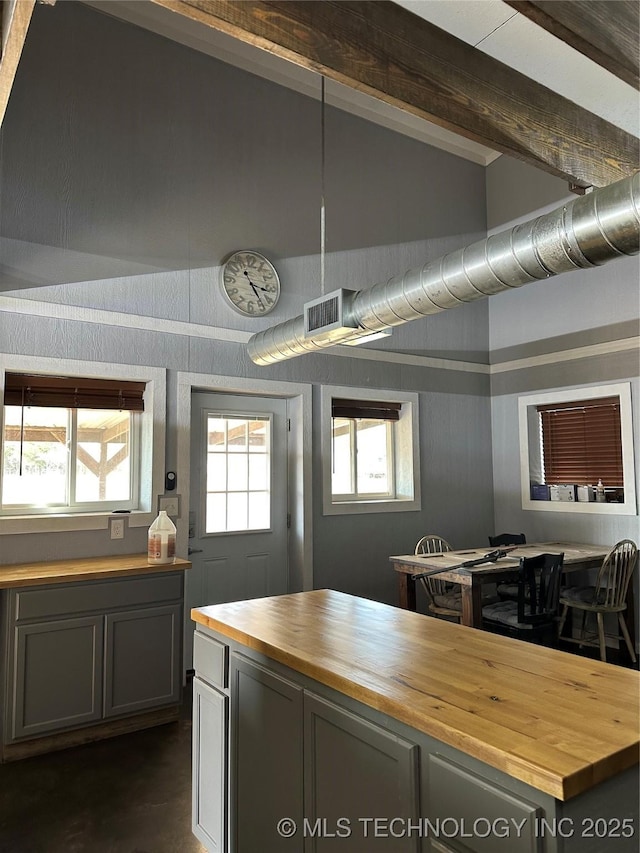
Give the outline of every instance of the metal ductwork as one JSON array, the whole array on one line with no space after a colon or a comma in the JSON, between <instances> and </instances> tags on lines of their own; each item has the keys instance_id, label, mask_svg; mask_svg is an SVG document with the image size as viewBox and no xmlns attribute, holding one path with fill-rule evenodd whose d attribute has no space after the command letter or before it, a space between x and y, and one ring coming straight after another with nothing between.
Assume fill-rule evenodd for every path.
<instances>
[{"instance_id":1,"label":"metal ductwork","mask_svg":"<svg viewBox=\"0 0 640 853\"><path fill-rule=\"evenodd\" d=\"M532 282L567 272L597 266L619 257L635 255L640 251L640 171L633 176L591 192L547 214L393 277L389 281L355 293L348 310L348 325L340 335L326 339L305 335L304 315L254 334L248 342L248 353L255 364L266 365L354 339L354 327L364 334L376 332Z\"/></svg>"}]
</instances>

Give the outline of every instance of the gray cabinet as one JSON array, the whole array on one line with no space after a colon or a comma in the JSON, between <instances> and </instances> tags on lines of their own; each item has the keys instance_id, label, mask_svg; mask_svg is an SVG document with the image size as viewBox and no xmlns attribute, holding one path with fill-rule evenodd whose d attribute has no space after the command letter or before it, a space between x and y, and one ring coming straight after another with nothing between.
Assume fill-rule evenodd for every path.
<instances>
[{"instance_id":1,"label":"gray cabinet","mask_svg":"<svg viewBox=\"0 0 640 853\"><path fill-rule=\"evenodd\" d=\"M229 828L229 663L228 646L203 633L195 633L194 638L194 649L193 656L196 673L193 684L192 787L192 830L194 834L210 853L227 853Z\"/></svg>"},{"instance_id":2,"label":"gray cabinet","mask_svg":"<svg viewBox=\"0 0 640 853\"><path fill-rule=\"evenodd\" d=\"M210 853L226 853L228 806L227 786L228 764L228 696L196 677L193 682L193 701L192 812L192 831Z\"/></svg>"},{"instance_id":3,"label":"gray cabinet","mask_svg":"<svg viewBox=\"0 0 640 853\"><path fill-rule=\"evenodd\" d=\"M233 748L231 781L233 793L233 821L234 849L239 853L303 851L302 834L288 838L278 835L277 824L283 818L291 818L302 827L303 807L303 691L299 686L241 655L233 654L232 658L230 680L232 711L231 727Z\"/></svg>"},{"instance_id":4,"label":"gray cabinet","mask_svg":"<svg viewBox=\"0 0 640 853\"><path fill-rule=\"evenodd\" d=\"M436 851L452 849L446 846L446 833L453 831L458 845L455 849L465 853L493 853L502 834L508 841L508 853L534 853L540 849L540 839L536 831L544 811L539 804L519 796L497 784L489 784L486 779L453 761L438 754L431 754L428 758L428 799L433 823L436 830L440 829L444 837L439 840L440 847L433 847Z\"/></svg>"},{"instance_id":5,"label":"gray cabinet","mask_svg":"<svg viewBox=\"0 0 640 853\"><path fill-rule=\"evenodd\" d=\"M374 819L392 816L402 828L409 820L416 826L420 813L418 790L418 746L321 697L305 691L304 704L304 719L305 815L310 826L309 849L313 853L335 850L345 853L361 853L367 837L375 832ZM415 853L419 848L418 834L390 833L383 841L381 834L374 840L378 847L389 853Z\"/></svg>"},{"instance_id":6,"label":"gray cabinet","mask_svg":"<svg viewBox=\"0 0 640 853\"><path fill-rule=\"evenodd\" d=\"M272 636L262 617L223 626L231 637L198 622L194 642L194 661L197 675L194 714L194 831L208 850L223 853L421 853L603 853L637 852L638 774L635 765L563 801L386 713L370 699L376 696L374 683L363 699L363 687L348 680L349 658L324 669L323 681L313 678L323 646L311 664L307 656L285 658L294 665L270 657ZM454 712L433 693L434 709L449 714ZM213 609L201 612L214 624L218 614ZM207 682L204 692L197 684Z\"/></svg>"},{"instance_id":7,"label":"gray cabinet","mask_svg":"<svg viewBox=\"0 0 640 853\"><path fill-rule=\"evenodd\" d=\"M15 668L13 697L12 738L34 736L73 726L83 725L100 719L102 712L103 625L101 616L88 616L49 622L17 626L15 634Z\"/></svg>"},{"instance_id":8,"label":"gray cabinet","mask_svg":"<svg viewBox=\"0 0 640 853\"><path fill-rule=\"evenodd\" d=\"M179 703L181 690L181 661L183 582L182 572L16 588L5 594L3 607L5 666L3 677L8 687L4 708L3 744L55 735Z\"/></svg>"},{"instance_id":9,"label":"gray cabinet","mask_svg":"<svg viewBox=\"0 0 640 853\"><path fill-rule=\"evenodd\" d=\"M194 641L194 659L193 832L209 851L244 853L321 853L335 849L349 853L362 853L363 834L355 830L350 838L334 833L340 819L348 818L355 825L359 817L391 814L416 820L419 813L418 782L418 746L307 689L273 669L267 661L257 661L238 651L230 653L228 689L226 675L228 647L198 628ZM383 847L391 853L413 853L419 849L415 838L392 839ZM294 821L297 830L290 836L279 834L278 825L283 818ZM228 841L224 844L226 814L229 819ZM227 701L231 703L228 729L226 722Z\"/></svg>"},{"instance_id":10,"label":"gray cabinet","mask_svg":"<svg viewBox=\"0 0 640 853\"><path fill-rule=\"evenodd\" d=\"M182 606L178 604L106 614L106 660L104 710L105 717L141 711L161 705L180 702L181 680L181 670L179 657L176 653L180 647L179 638L181 627Z\"/></svg>"}]
</instances>

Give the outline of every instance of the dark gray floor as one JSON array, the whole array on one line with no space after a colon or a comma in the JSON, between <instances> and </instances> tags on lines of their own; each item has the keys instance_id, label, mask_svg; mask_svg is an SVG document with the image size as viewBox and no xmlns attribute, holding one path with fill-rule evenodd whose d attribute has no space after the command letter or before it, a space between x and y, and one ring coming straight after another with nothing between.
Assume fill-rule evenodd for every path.
<instances>
[{"instance_id":1,"label":"dark gray floor","mask_svg":"<svg viewBox=\"0 0 640 853\"><path fill-rule=\"evenodd\" d=\"M181 720L177 722L79 747L0 765L0 853L201 853L205 850L191 833L191 729L189 684Z\"/></svg>"}]
</instances>

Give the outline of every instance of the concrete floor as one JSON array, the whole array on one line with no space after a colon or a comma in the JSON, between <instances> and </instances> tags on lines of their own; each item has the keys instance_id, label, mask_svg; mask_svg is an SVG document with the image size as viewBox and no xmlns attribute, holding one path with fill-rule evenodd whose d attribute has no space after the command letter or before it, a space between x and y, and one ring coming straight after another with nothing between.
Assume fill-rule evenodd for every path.
<instances>
[{"instance_id":1,"label":"concrete floor","mask_svg":"<svg viewBox=\"0 0 640 853\"><path fill-rule=\"evenodd\" d=\"M204 853L205 849L191 833L191 729L189 684L181 720L177 722L79 747L0 765L0 853Z\"/></svg>"}]
</instances>

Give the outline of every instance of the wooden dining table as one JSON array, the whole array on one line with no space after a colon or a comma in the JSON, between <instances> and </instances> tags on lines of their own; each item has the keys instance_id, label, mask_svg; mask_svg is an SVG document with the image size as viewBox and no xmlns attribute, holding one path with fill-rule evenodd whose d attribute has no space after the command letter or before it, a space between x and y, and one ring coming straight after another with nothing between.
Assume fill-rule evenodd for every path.
<instances>
[{"instance_id":1,"label":"wooden dining table","mask_svg":"<svg viewBox=\"0 0 640 853\"><path fill-rule=\"evenodd\" d=\"M444 569L435 576L441 580L459 584L462 595L461 624L482 629L482 585L489 583L500 583L514 579L521 558L537 556L544 553L564 553L563 573L571 572L600 566L610 547L606 546L559 542L544 542L517 546L495 561L462 568L461 563L480 559L495 550L490 547L457 550L429 554L392 556L388 558L397 572L400 608L416 611L416 582L414 576L426 571Z\"/></svg>"}]
</instances>

